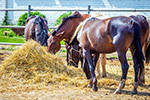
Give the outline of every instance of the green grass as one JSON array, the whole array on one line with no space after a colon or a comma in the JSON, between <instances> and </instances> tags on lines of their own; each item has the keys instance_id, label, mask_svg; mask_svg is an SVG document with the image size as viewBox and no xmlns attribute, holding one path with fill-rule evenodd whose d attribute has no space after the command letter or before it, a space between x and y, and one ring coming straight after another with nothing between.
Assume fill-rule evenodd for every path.
<instances>
[{"instance_id":1,"label":"green grass","mask_svg":"<svg viewBox=\"0 0 150 100\"><path fill-rule=\"evenodd\" d=\"M0 36L0 42L13 43L25 43L25 39L21 37L12 37L4 36Z\"/></svg>"}]
</instances>

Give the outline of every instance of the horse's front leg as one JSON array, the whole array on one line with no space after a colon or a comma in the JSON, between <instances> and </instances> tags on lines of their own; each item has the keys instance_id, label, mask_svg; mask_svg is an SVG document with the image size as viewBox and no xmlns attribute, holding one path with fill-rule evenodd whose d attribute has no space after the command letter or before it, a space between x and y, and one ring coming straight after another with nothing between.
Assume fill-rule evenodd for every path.
<instances>
[{"instance_id":1,"label":"horse's front leg","mask_svg":"<svg viewBox=\"0 0 150 100\"><path fill-rule=\"evenodd\" d=\"M100 78L100 56L99 56L96 66L97 74L98 72L97 78Z\"/></svg>"},{"instance_id":2,"label":"horse's front leg","mask_svg":"<svg viewBox=\"0 0 150 100\"><path fill-rule=\"evenodd\" d=\"M121 81L119 85L119 86L114 93L115 94L120 94L122 89L124 88L127 74L129 66L127 62L126 55L126 53L124 52L117 52L118 54L119 60L121 64L122 70L122 74Z\"/></svg>"},{"instance_id":3,"label":"horse's front leg","mask_svg":"<svg viewBox=\"0 0 150 100\"><path fill-rule=\"evenodd\" d=\"M106 67L106 54L102 54L100 55L99 53L99 57L96 65L98 75L96 76L99 77L100 77L100 65L101 63L102 71L102 76L103 78L106 77L106 70L105 65Z\"/></svg>"},{"instance_id":4,"label":"horse's front leg","mask_svg":"<svg viewBox=\"0 0 150 100\"><path fill-rule=\"evenodd\" d=\"M97 91L98 90L97 85L97 81L95 73L95 66L92 64L96 62L93 62L92 55L90 51L91 50L87 50L83 49L83 55L86 59L88 63L90 72L92 77L92 80L91 80L93 83L93 88L92 86L93 90L93 91Z\"/></svg>"},{"instance_id":5,"label":"horse's front leg","mask_svg":"<svg viewBox=\"0 0 150 100\"><path fill-rule=\"evenodd\" d=\"M106 73L106 54L101 54L101 60L100 60L102 68L102 76L103 78L107 76Z\"/></svg>"},{"instance_id":6,"label":"horse's front leg","mask_svg":"<svg viewBox=\"0 0 150 100\"><path fill-rule=\"evenodd\" d=\"M81 63L83 71L84 71L87 78L87 79L91 79L91 75L89 69L88 64L85 58L81 58Z\"/></svg>"}]
</instances>

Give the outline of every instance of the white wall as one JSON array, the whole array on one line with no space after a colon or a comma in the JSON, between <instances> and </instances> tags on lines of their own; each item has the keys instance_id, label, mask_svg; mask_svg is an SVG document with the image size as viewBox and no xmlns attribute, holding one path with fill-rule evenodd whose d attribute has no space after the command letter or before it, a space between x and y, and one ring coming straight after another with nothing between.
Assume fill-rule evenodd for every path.
<instances>
[{"instance_id":1,"label":"white wall","mask_svg":"<svg viewBox=\"0 0 150 100\"><path fill-rule=\"evenodd\" d=\"M6 6L6 1L4 0L0 0L0 8L5 8ZM0 11L0 23L1 23L4 17L5 13L4 11Z\"/></svg>"}]
</instances>

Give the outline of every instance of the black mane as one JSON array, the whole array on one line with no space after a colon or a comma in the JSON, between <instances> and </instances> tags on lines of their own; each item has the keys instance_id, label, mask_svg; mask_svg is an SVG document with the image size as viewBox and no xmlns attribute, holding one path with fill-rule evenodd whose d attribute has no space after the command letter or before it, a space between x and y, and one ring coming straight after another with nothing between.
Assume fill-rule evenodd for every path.
<instances>
[{"instance_id":1,"label":"black mane","mask_svg":"<svg viewBox=\"0 0 150 100\"><path fill-rule=\"evenodd\" d=\"M60 28L69 20L75 18L81 18L82 16L78 14L74 14L76 15L72 15L68 17L63 18L61 23L58 28L53 31L52 36L56 36L55 35Z\"/></svg>"}]
</instances>

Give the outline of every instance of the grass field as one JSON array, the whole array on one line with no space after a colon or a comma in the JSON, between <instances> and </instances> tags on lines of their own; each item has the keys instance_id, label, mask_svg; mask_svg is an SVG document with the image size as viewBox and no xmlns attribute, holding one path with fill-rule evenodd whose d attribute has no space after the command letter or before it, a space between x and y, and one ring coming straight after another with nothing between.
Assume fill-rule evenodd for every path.
<instances>
[{"instance_id":1,"label":"grass field","mask_svg":"<svg viewBox=\"0 0 150 100\"><path fill-rule=\"evenodd\" d=\"M0 36L0 42L13 43L25 43L25 39L22 37L14 37L4 36Z\"/></svg>"}]
</instances>

